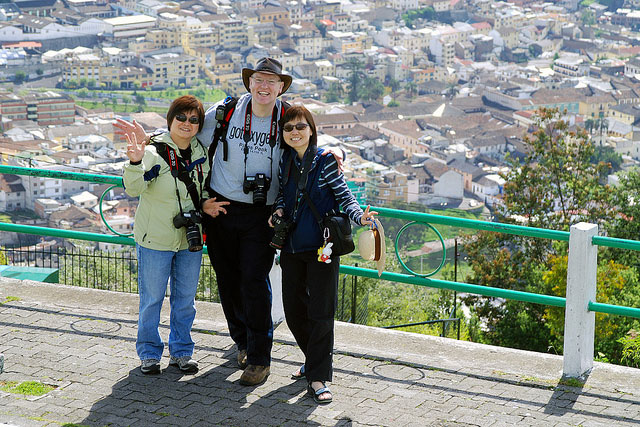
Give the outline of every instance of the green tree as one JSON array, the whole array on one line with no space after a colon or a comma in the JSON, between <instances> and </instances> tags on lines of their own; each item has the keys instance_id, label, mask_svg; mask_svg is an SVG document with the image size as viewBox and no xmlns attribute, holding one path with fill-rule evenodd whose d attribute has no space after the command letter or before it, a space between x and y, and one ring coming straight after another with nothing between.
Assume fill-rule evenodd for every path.
<instances>
[{"instance_id":1,"label":"green tree","mask_svg":"<svg viewBox=\"0 0 640 427\"><path fill-rule=\"evenodd\" d=\"M135 102L138 106L143 107L146 105L146 100L144 96L145 95L137 94L136 92L135 97Z\"/></svg>"},{"instance_id":2,"label":"green tree","mask_svg":"<svg viewBox=\"0 0 640 427\"><path fill-rule=\"evenodd\" d=\"M452 99L459 93L459 89L456 82L452 82L447 85L446 93L449 98Z\"/></svg>"},{"instance_id":3,"label":"green tree","mask_svg":"<svg viewBox=\"0 0 640 427\"><path fill-rule=\"evenodd\" d=\"M399 81L395 79L391 79L389 80L390 94L391 96L393 101L397 101L396 100L399 88L400 90L401 85Z\"/></svg>"},{"instance_id":4,"label":"green tree","mask_svg":"<svg viewBox=\"0 0 640 427\"><path fill-rule=\"evenodd\" d=\"M87 85L88 88L90 89L94 89L96 86L96 80L90 79L92 80L88 80Z\"/></svg>"},{"instance_id":5,"label":"green tree","mask_svg":"<svg viewBox=\"0 0 640 427\"><path fill-rule=\"evenodd\" d=\"M415 26L414 21L418 19L423 19L429 21L435 20L436 13L434 7L425 7L427 8L410 10L403 14L402 13L402 18L408 28L414 28Z\"/></svg>"},{"instance_id":6,"label":"green tree","mask_svg":"<svg viewBox=\"0 0 640 427\"><path fill-rule=\"evenodd\" d=\"M77 91L78 98L87 98L89 97L89 93L87 89L86 88L82 88Z\"/></svg>"},{"instance_id":7,"label":"green tree","mask_svg":"<svg viewBox=\"0 0 640 427\"><path fill-rule=\"evenodd\" d=\"M536 121L537 130L531 136L525 135L524 142L530 150L522 162L512 157L508 157L509 172L505 176L505 206L508 215L520 215L531 226L567 230L570 224L582 221L600 223L611 216L610 193L609 187L600 183L601 176L608 170L609 165L602 162L594 165L591 160L595 152L595 147L584 131L576 133L568 130L568 124L560 119L560 112L556 109L540 109Z\"/></svg>"},{"instance_id":8,"label":"green tree","mask_svg":"<svg viewBox=\"0 0 640 427\"><path fill-rule=\"evenodd\" d=\"M65 88L67 88L74 89L78 87L78 81L74 79L68 79L64 84Z\"/></svg>"},{"instance_id":9,"label":"green tree","mask_svg":"<svg viewBox=\"0 0 640 427\"><path fill-rule=\"evenodd\" d=\"M23 71L17 71L14 76L14 83L18 85L23 83L26 79L26 73Z\"/></svg>"},{"instance_id":10,"label":"green tree","mask_svg":"<svg viewBox=\"0 0 640 427\"><path fill-rule=\"evenodd\" d=\"M365 77L362 82L358 90L358 101L373 101L379 99L384 93L384 87L381 81L375 78L369 77Z\"/></svg>"},{"instance_id":11,"label":"green tree","mask_svg":"<svg viewBox=\"0 0 640 427\"><path fill-rule=\"evenodd\" d=\"M594 154L591 158L591 162L597 164L602 162L603 163L609 165L609 168L605 172L606 175L616 172L620 171L623 160L621 155L615 151L614 147L606 146L596 146Z\"/></svg>"},{"instance_id":12,"label":"green tree","mask_svg":"<svg viewBox=\"0 0 640 427\"><path fill-rule=\"evenodd\" d=\"M44 73L43 69L39 68L37 70L36 68L36 73L38 76L42 76Z\"/></svg>"},{"instance_id":13,"label":"green tree","mask_svg":"<svg viewBox=\"0 0 640 427\"><path fill-rule=\"evenodd\" d=\"M332 82L325 95L327 102L337 102L341 100L344 94L344 91L341 82L335 81L337 82Z\"/></svg>"},{"instance_id":14,"label":"green tree","mask_svg":"<svg viewBox=\"0 0 640 427\"><path fill-rule=\"evenodd\" d=\"M410 81L405 84L405 90L406 90L409 97L409 98L413 98L418 92L417 84L413 81Z\"/></svg>"},{"instance_id":15,"label":"green tree","mask_svg":"<svg viewBox=\"0 0 640 427\"><path fill-rule=\"evenodd\" d=\"M541 228L567 230L571 224L583 221L604 225L614 216L614 202L611 189L600 181L603 173L609 166L603 163L592 164L595 148L585 131L577 133L569 131L568 124L561 120L558 109L541 109L536 118L536 132L524 138L528 154L521 160L508 156L509 172L503 175L506 181L504 188L504 209L498 213L500 221L513 223L517 220L524 225ZM545 294L551 293L551 284L542 281L544 274L552 268L554 257L565 255L567 250L566 243L552 243L546 240L482 232L464 246L473 270L468 281L478 284ZM550 328L540 326L546 324L544 306L510 301L505 302L490 298L472 296L465 299L488 328L480 335L483 341L494 344L539 351L548 351L553 342Z\"/></svg>"},{"instance_id":16,"label":"green tree","mask_svg":"<svg viewBox=\"0 0 640 427\"><path fill-rule=\"evenodd\" d=\"M356 58L351 58L347 63L347 65L350 70L348 81L348 90L347 97L349 102L351 103L359 101L359 92L364 75L363 71L364 67L361 61Z\"/></svg>"},{"instance_id":17,"label":"green tree","mask_svg":"<svg viewBox=\"0 0 640 427\"><path fill-rule=\"evenodd\" d=\"M585 121L585 128L589 134L590 135L592 135L593 130L595 126L595 120L590 118Z\"/></svg>"},{"instance_id":18,"label":"green tree","mask_svg":"<svg viewBox=\"0 0 640 427\"><path fill-rule=\"evenodd\" d=\"M595 19L595 15L593 11L588 8L584 8L581 12L581 18L580 18L583 25L587 26L591 26L595 24L596 23Z\"/></svg>"},{"instance_id":19,"label":"green tree","mask_svg":"<svg viewBox=\"0 0 640 427\"><path fill-rule=\"evenodd\" d=\"M88 80L87 78L80 78L78 84L79 82L79 86L83 88L87 86Z\"/></svg>"},{"instance_id":20,"label":"green tree","mask_svg":"<svg viewBox=\"0 0 640 427\"><path fill-rule=\"evenodd\" d=\"M640 287L638 283L636 271L611 260L599 262L597 274L597 291L596 300L601 303L628 306L637 306L640 301ZM595 342L594 350L595 354L604 354L611 363L624 363L624 339L628 332L639 325L640 321L624 316L614 316L604 313L596 313ZM550 286L553 294L560 296L566 296L567 261L567 255L552 258L550 270L544 274L543 279L546 285ZM545 315L546 324L552 334L552 345L559 352L563 350L564 330L564 310L556 307L547 307Z\"/></svg>"},{"instance_id":21,"label":"green tree","mask_svg":"<svg viewBox=\"0 0 640 427\"><path fill-rule=\"evenodd\" d=\"M123 95L122 98L122 103L123 103L125 107L124 109L125 113L127 109L127 105L131 103L132 100L130 96L126 95Z\"/></svg>"}]
</instances>

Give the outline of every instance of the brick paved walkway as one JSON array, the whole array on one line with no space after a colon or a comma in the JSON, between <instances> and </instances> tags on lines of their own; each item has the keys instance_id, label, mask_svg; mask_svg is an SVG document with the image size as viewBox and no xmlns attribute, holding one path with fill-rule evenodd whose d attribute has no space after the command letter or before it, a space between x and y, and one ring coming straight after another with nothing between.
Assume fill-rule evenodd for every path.
<instances>
[{"instance_id":1,"label":"brick paved walkway","mask_svg":"<svg viewBox=\"0 0 640 427\"><path fill-rule=\"evenodd\" d=\"M597 364L583 388L559 384L562 362L560 357L338 323L337 327L334 383L330 384L335 402L319 408L305 392L304 381L295 382L288 378L303 359L284 324L276 329L271 376L265 384L255 388L239 386L240 371L234 366L235 353L218 304L198 304L195 358L200 362L200 372L193 376L182 375L176 368L166 368L168 357L164 356L161 376L142 376L135 352L137 296L0 278L0 353L5 353L5 372L0 375L0 382L36 380L57 387L39 399L0 392L0 425L31 426L89 425L94 426L205 426L214 425L237 426L314 426L611 426L640 425L640 370ZM167 313L163 313L163 324L167 325Z\"/></svg>"}]
</instances>

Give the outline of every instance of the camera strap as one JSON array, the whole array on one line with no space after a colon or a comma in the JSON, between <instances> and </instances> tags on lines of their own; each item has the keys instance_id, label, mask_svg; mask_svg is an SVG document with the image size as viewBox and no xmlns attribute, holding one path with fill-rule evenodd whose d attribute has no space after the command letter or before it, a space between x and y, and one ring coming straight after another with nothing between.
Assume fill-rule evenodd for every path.
<instances>
[{"instance_id":1,"label":"camera strap","mask_svg":"<svg viewBox=\"0 0 640 427\"><path fill-rule=\"evenodd\" d=\"M197 187L186 168L179 160L176 151L167 144L158 142L153 142L156 146L156 150L159 156L164 159L169 166L172 175L176 183L176 194L179 206L181 212L184 212L181 204L179 191L178 190L177 180L182 181L186 187L196 210L201 210L200 198ZM204 178L202 163L198 163L193 165L196 170L200 187L200 194L202 191L202 185Z\"/></svg>"},{"instance_id":2,"label":"camera strap","mask_svg":"<svg viewBox=\"0 0 640 427\"><path fill-rule=\"evenodd\" d=\"M247 173L247 163L249 151L248 143L251 139L252 102L253 101L249 101L246 108L243 131L244 149L243 148L244 156L244 178L246 181ZM273 152L276 145L278 122L278 108L274 103L269 131L269 146L271 147L270 162L270 167L269 178L272 178L273 172ZM284 112L284 104L282 103L283 114Z\"/></svg>"},{"instance_id":3,"label":"camera strap","mask_svg":"<svg viewBox=\"0 0 640 427\"><path fill-rule=\"evenodd\" d=\"M294 181L296 184L296 202L292 217L295 222L297 214L302 197L303 196L318 219L317 211L307 194L306 188L308 180L308 175L312 166L318 147L310 145L305 153L301 167L299 169L295 164L295 153L290 149L290 157L285 174L288 178L289 171L293 170L292 174Z\"/></svg>"}]
</instances>

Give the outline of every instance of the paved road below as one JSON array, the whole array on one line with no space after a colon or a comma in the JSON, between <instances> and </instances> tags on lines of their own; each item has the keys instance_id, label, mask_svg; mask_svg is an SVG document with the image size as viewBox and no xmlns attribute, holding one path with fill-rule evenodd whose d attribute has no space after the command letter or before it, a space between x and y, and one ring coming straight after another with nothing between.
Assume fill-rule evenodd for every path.
<instances>
[{"instance_id":1,"label":"paved road below","mask_svg":"<svg viewBox=\"0 0 640 427\"><path fill-rule=\"evenodd\" d=\"M220 306L212 303L198 303L195 358L200 362L200 373L185 377L175 368L167 368L168 356L163 357L163 374L152 377L141 375L135 351L137 295L126 294L0 278L0 352L5 354L5 372L0 375L0 383L31 380L51 384L57 388L40 398L21 396L0 391L0 423L19 426L58 426L67 423L95 426L145 426L168 425L191 426L260 426L264 425L293 426L308 425L343 426L640 426L640 370L597 363L583 387L561 383L562 358L554 356L341 323L336 324L335 376L331 388L334 393L334 403L319 408L305 392L305 383L288 378L303 359L284 324L275 331L272 372L266 384L253 388L237 384L241 373L235 366L235 350L228 335ZM163 312L163 336L167 337L168 312Z\"/></svg>"}]
</instances>

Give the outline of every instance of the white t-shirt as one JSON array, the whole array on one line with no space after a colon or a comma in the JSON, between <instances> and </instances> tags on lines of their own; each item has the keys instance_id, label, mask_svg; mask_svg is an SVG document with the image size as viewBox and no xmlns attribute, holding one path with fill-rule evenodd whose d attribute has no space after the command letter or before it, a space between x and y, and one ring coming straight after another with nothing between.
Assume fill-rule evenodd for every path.
<instances>
[{"instance_id":1,"label":"white t-shirt","mask_svg":"<svg viewBox=\"0 0 640 427\"><path fill-rule=\"evenodd\" d=\"M243 135L246 108L251 99L251 94L244 94L238 101L229 123L227 131L228 157L227 161L223 161L223 142L219 142L214 156L210 186L215 191L230 200L248 203L253 203L253 193L245 194L243 190L243 183L245 175L245 158L244 151L245 143ZM267 205L273 204L277 195L279 185L277 173L282 151L280 147L280 128L276 137L276 144L273 150L269 144L269 133L272 117L258 117L252 114L251 121L251 138L247 144L249 150L246 161L246 176L254 176L259 173L265 174L271 181L267 196ZM216 124L215 114L216 104L207 110L202 131L197 136L204 145L208 147L211 143ZM281 114L281 102L278 98L276 105L278 112L278 121Z\"/></svg>"}]
</instances>

